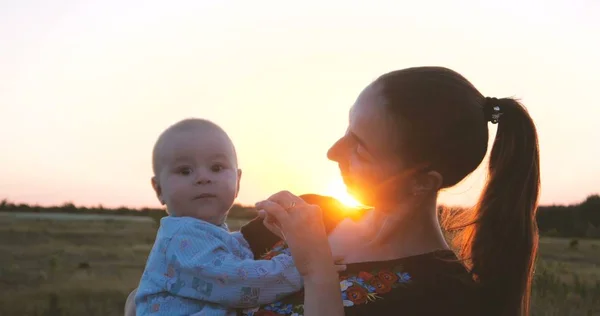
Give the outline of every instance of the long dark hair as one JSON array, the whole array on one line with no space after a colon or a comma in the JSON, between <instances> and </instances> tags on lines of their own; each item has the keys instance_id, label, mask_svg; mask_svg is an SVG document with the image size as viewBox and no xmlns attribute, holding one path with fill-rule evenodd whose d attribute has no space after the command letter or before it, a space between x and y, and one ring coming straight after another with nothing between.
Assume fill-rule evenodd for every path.
<instances>
[{"instance_id":1,"label":"long dark hair","mask_svg":"<svg viewBox=\"0 0 600 316\"><path fill-rule=\"evenodd\" d=\"M451 227L457 229L452 240L458 249L458 255L465 263L480 286L486 304L492 311L488 314L507 315L528 315L533 268L537 251L538 235L535 219L540 185L539 152L536 128L526 109L517 100L510 98L486 98L463 76L449 69L440 67L419 67L390 72L378 78L374 84L379 87L386 101L384 106L396 124L398 136L394 145L403 162L415 166L427 165L429 170L435 170L443 176L442 189L454 186L477 168L481 163L487 151L489 133L488 122L499 123L490 157L487 182L477 204L471 211L450 215L445 222Z\"/></svg>"}]
</instances>

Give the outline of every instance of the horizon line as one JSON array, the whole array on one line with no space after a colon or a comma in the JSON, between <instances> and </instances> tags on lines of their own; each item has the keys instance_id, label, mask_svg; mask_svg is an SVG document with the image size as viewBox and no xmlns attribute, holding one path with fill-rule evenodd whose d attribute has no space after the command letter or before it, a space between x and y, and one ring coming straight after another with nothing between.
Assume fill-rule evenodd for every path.
<instances>
[{"instance_id":1,"label":"horizon line","mask_svg":"<svg viewBox=\"0 0 600 316\"><path fill-rule=\"evenodd\" d=\"M133 210L142 210L146 209L155 210L160 210L164 208L158 207L140 206L134 207L123 205L111 207L107 207L100 203L93 205L85 205L77 204L71 201L66 201L59 205L38 204L38 203L33 204L22 202L13 201L8 198L4 198L0 200L1 205L8 204L12 204L16 206L25 205L32 207L51 208L59 208L70 204L77 208L93 208L109 210L114 210L122 208ZM538 204L538 207L566 207L580 205L591 198L596 197L600 198L600 193L590 193L583 199L576 203L564 204L559 204L555 203L549 204ZM469 206L439 203L438 206L453 208L455 207L464 208L468 208ZM255 207L251 204L236 202L231 206L237 206L245 208L251 208ZM346 205L337 199L335 199L343 205L350 208L354 208L369 207L364 205L355 207ZM326 195L321 195L335 198L335 197Z\"/></svg>"}]
</instances>

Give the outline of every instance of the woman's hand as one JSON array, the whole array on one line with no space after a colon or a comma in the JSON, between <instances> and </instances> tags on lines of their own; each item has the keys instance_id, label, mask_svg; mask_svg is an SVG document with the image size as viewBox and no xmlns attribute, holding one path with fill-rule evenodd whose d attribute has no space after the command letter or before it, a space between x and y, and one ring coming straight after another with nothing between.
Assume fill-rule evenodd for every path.
<instances>
[{"instance_id":1,"label":"woman's hand","mask_svg":"<svg viewBox=\"0 0 600 316\"><path fill-rule=\"evenodd\" d=\"M321 209L317 206L308 204L298 197L287 191L282 191L273 195L266 200L256 203L256 207L264 218L265 226L285 240L290 248L297 269L304 276L308 276L313 274L336 269L333 265L334 261L328 242L323 221Z\"/></svg>"},{"instance_id":2,"label":"woman's hand","mask_svg":"<svg viewBox=\"0 0 600 316\"><path fill-rule=\"evenodd\" d=\"M304 316L344 316L339 280L331 251L329 245L323 221L321 209L315 205L309 205L300 198L286 191L282 191L270 197L269 199L256 204L257 209L262 210L266 213L265 220L275 228L275 234L278 230L286 241L291 251L293 259L297 269L304 278Z\"/></svg>"},{"instance_id":3,"label":"woman's hand","mask_svg":"<svg viewBox=\"0 0 600 316\"><path fill-rule=\"evenodd\" d=\"M259 210L258 213L258 217L263 219L263 225L270 231L274 234L276 235L283 240L285 240L285 237L282 232L280 227L279 227L277 222L274 217L270 216L267 212L263 210Z\"/></svg>"}]
</instances>

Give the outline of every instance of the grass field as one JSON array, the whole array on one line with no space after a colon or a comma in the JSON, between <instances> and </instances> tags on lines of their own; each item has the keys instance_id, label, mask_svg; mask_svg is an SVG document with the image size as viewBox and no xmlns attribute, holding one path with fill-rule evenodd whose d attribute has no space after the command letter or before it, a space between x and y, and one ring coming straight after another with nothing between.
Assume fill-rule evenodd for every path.
<instances>
[{"instance_id":1,"label":"grass field","mask_svg":"<svg viewBox=\"0 0 600 316\"><path fill-rule=\"evenodd\" d=\"M21 315L122 315L126 295L136 286L143 269L146 257L154 239L156 224L152 221L127 221L115 219L81 221L38 219L17 219L0 215L0 315L6 316ZM577 244L565 239L546 238L541 240L541 256L537 267L533 298L533 315L600 315L600 240L579 240ZM235 230L242 222L231 220L229 225Z\"/></svg>"}]
</instances>

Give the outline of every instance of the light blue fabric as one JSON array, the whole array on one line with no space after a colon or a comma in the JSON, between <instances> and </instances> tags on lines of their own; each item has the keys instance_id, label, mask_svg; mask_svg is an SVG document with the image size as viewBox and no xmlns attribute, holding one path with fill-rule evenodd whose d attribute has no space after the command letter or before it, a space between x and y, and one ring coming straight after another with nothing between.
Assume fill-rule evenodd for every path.
<instances>
[{"instance_id":1,"label":"light blue fabric","mask_svg":"<svg viewBox=\"0 0 600 316\"><path fill-rule=\"evenodd\" d=\"M250 308L276 301L282 297L298 291L303 287L302 279L288 254L280 254L269 260L255 260L247 242L239 232L230 233L226 227L220 227L195 218L166 216L162 219L154 245L151 251L135 297L137 316L148 315L235 315L237 308Z\"/></svg>"}]
</instances>

